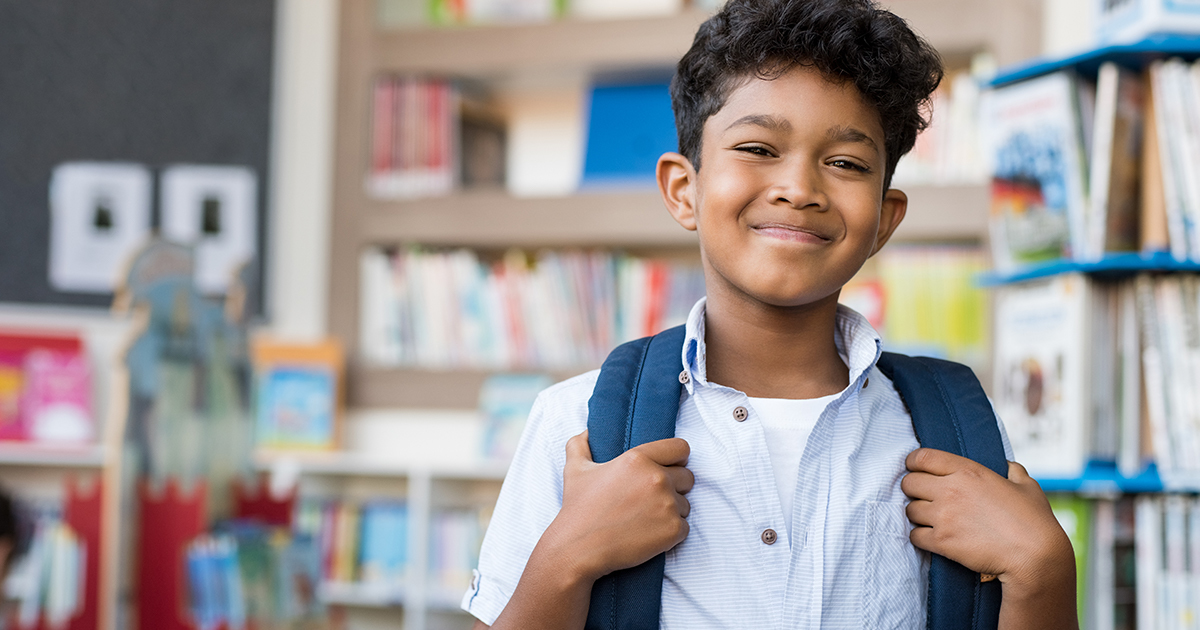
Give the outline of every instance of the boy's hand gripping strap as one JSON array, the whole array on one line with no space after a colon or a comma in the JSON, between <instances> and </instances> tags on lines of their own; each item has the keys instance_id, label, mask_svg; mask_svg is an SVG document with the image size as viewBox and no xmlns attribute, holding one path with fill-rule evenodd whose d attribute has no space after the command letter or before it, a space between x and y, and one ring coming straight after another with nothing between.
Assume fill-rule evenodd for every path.
<instances>
[{"instance_id":1,"label":"boy's hand gripping strap","mask_svg":"<svg viewBox=\"0 0 1200 630\"><path fill-rule=\"evenodd\" d=\"M610 461L627 450L643 443L674 437L681 390L679 379L685 327L679 326L654 336L626 343L613 350L604 363L589 403L588 438L593 460L598 463ZM585 629L590 630L657 630L659 621L666 554L661 554L641 565L609 574L594 583Z\"/></svg>"},{"instance_id":2,"label":"boy's hand gripping strap","mask_svg":"<svg viewBox=\"0 0 1200 630\"><path fill-rule=\"evenodd\" d=\"M914 357L884 352L877 364L881 372L890 378L910 412L915 433L921 446L950 452L979 462L1003 477L1007 477L1008 466L994 412L975 375L965 365L923 357ZM927 622L928 630L966 629L975 630L995 630L998 624L1001 590L999 581L981 583L980 575L940 555L933 554L930 571Z\"/></svg>"}]
</instances>

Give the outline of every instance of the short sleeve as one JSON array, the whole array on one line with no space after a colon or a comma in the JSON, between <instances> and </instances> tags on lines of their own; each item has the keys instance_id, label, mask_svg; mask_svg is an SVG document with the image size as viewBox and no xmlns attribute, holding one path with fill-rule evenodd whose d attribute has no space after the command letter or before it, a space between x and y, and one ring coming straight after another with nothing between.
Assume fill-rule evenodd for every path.
<instances>
[{"instance_id":1,"label":"short sleeve","mask_svg":"<svg viewBox=\"0 0 1200 630\"><path fill-rule=\"evenodd\" d=\"M1015 461L1013 450L1010 439L1007 433L1005 425L1002 419L996 411L994 401L989 397L988 399L991 406L997 422L1006 458L1009 461Z\"/></svg>"},{"instance_id":2,"label":"short sleeve","mask_svg":"<svg viewBox=\"0 0 1200 630\"><path fill-rule=\"evenodd\" d=\"M478 567L473 574L471 584L461 602L461 608L488 625L493 624L513 594L532 551L543 533L559 512L562 502L562 474L565 463L565 444L569 438L585 430L587 423L587 402L593 390L598 371L593 371L556 385L542 392L535 402L501 489L493 515L483 540Z\"/></svg>"}]
</instances>

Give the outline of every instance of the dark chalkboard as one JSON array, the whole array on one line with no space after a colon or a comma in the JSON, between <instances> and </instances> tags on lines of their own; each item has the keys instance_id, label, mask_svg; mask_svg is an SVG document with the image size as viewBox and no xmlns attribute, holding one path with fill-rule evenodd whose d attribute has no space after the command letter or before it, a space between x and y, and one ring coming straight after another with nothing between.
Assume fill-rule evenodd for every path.
<instances>
[{"instance_id":1,"label":"dark chalkboard","mask_svg":"<svg viewBox=\"0 0 1200 630\"><path fill-rule=\"evenodd\" d=\"M155 175L154 214L157 226L157 178L164 166L180 163L248 166L258 180L258 277L265 256L275 0L0 0L0 302L107 306L112 296L58 292L49 284L49 183L53 168L62 162L82 160L125 161L146 164Z\"/></svg>"}]
</instances>

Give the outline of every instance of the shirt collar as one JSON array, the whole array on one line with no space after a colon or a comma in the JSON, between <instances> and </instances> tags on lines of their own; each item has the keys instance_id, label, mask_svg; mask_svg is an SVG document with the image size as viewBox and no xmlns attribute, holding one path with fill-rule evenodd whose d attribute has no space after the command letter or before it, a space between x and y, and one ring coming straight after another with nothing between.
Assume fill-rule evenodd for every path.
<instances>
[{"instance_id":1,"label":"shirt collar","mask_svg":"<svg viewBox=\"0 0 1200 630\"><path fill-rule=\"evenodd\" d=\"M881 338L865 317L843 304L838 304L835 323L834 340L839 353L848 364L850 389L875 365L881 353ZM698 384L707 384L705 337L705 316L706 298L700 298L691 310L685 326L685 339L681 357L684 370L689 376L684 385L690 395Z\"/></svg>"}]
</instances>

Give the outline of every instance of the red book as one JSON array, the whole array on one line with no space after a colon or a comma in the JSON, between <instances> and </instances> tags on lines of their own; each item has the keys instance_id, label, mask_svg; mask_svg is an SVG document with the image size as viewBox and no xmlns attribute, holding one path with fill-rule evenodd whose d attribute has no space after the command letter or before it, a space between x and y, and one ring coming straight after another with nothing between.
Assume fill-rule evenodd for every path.
<instances>
[{"instance_id":1,"label":"red book","mask_svg":"<svg viewBox=\"0 0 1200 630\"><path fill-rule=\"evenodd\" d=\"M372 171L376 174L389 172L393 168L394 114L394 105L396 90L394 80L389 77L377 79L374 87L372 154Z\"/></svg>"}]
</instances>

